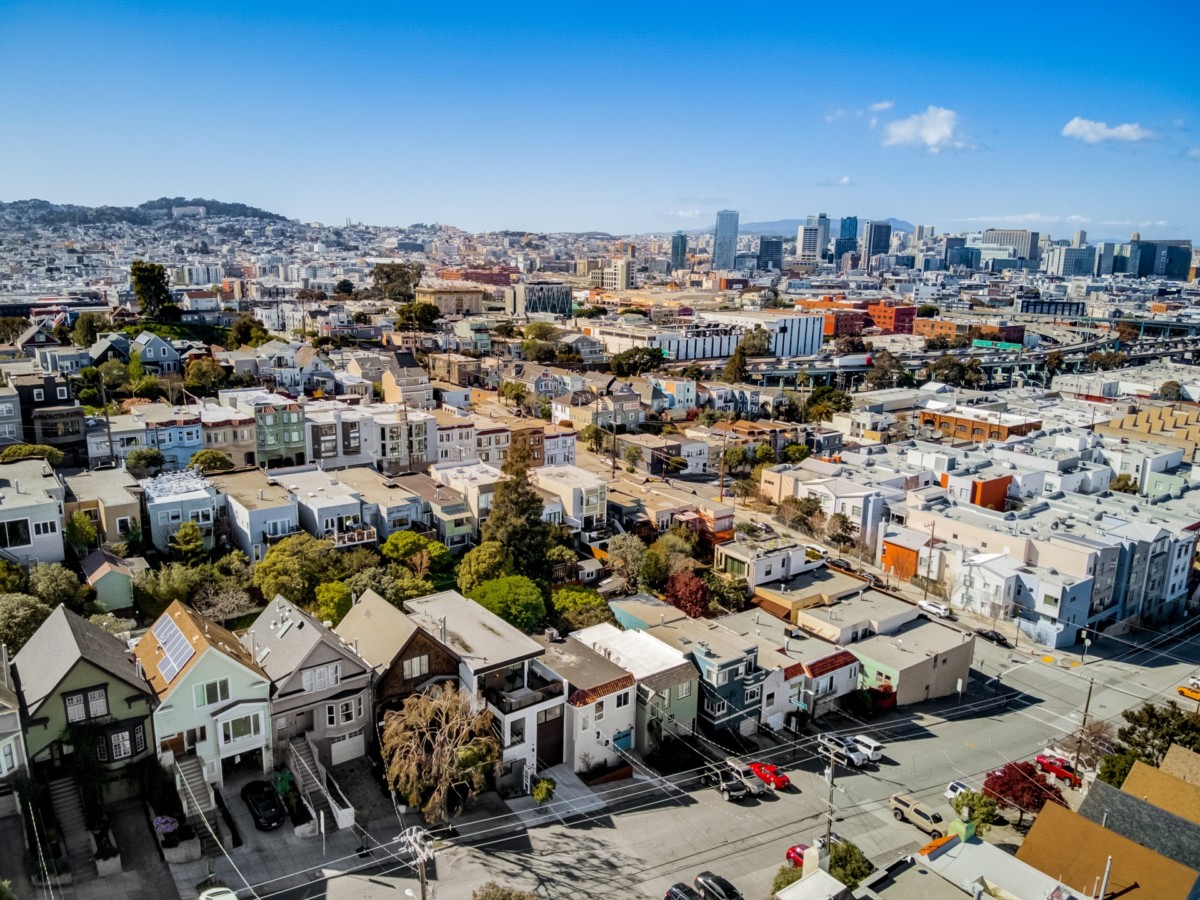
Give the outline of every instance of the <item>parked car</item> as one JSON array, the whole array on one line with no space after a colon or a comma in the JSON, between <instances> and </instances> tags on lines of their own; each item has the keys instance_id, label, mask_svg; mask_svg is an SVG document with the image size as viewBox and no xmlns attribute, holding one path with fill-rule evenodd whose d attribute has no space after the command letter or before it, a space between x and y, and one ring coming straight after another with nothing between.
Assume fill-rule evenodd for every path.
<instances>
[{"instance_id":1,"label":"parked car","mask_svg":"<svg viewBox=\"0 0 1200 900\"><path fill-rule=\"evenodd\" d=\"M1038 754L1036 758L1036 765L1039 771L1053 776L1064 782L1077 787L1081 782L1081 778L1070 763L1063 758Z\"/></svg>"},{"instance_id":2,"label":"parked car","mask_svg":"<svg viewBox=\"0 0 1200 900\"><path fill-rule=\"evenodd\" d=\"M694 878L694 886L705 900L744 900L743 894L726 879L709 871L703 871Z\"/></svg>"},{"instance_id":3,"label":"parked car","mask_svg":"<svg viewBox=\"0 0 1200 900\"><path fill-rule=\"evenodd\" d=\"M1195 689L1200 689L1200 674L1195 674L1188 677L1188 686Z\"/></svg>"},{"instance_id":4,"label":"parked car","mask_svg":"<svg viewBox=\"0 0 1200 900\"><path fill-rule=\"evenodd\" d=\"M808 848L808 844L799 844L791 847L787 850L785 856L786 862L791 864L795 868L802 868L804 863L804 854Z\"/></svg>"},{"instance_id":5,"label":"parked car","mask_svg":"<svg viewBox=\"0 0 1200 900\"><path fill-rule=\"evenodd\" d=\"M939 618L943 618L947 619L951 617L951 612L949 607L942 603L931 600L922 600L917 603L918 608L926 613Z\"/></svg>"},{"instance_id":6,"label":"parked car","mask_svg":"<svg viewBox=\"0 0 1200 900\"><path fill-rule=\"evenodd\" d=\"M867 756L870 761L877 762L881 759L884 746L873 739L863 735L854 735L850 740L854 742Z\"/></svg>"},{"instance_id":7,"label":"parked car","mask_svg":"<svg viewBox=\"0 0 1200 900\"><path fill-rule=\"evenodd\" d=\"M1200 689L1189 686L1179 686L1176 690L1178 695L1192 701L1200 702Z\"/></svg>"},{"instance_id":8,"label":"parked car","mask_svg":"<svg viewBox=\"0 0 1200 900\"><path fill-rule=\"evenodd\" d=\"M716 788L726 801L743 799L747 794L745 782L726 766L713 766L705 773L705 780Z\"/></svg>"},{"instance_id":9,"label":"parked car","mask_svg":"<svg viewBox=\"0 0 1200 900\"><path fill-rule=\"evenodd\" d=\"M664 896L664 900L701 900L701 894L685 883L679 882L668 888Z\"/></svg>"},{"instance_id":10,"label":"parked car","mask_svg":"<svg viewBox=\"0 0 1200 900\"><path fill-rule=\"evenodd\" d=\"M837 558L831 558L827 556L827 566L839 569L845 572L853 574L855 571L851 563L843 559Z\"/></svg>"},{"instance_id":11,"label":"parked car","mask_svg":"<svg viewBox=\"0 0 1200 900\"><path fill-rule=\"evenodd\" d=\"M789 790L791 786L790 778L775 765L757 762L749 763L749 768L757 778L775 790Z\"/></svg>"},{"instance_id":12,"label":"parked car","mask_svg":"<svg viewBox=\"0 0 1200 900\"><path fill-rule=\"evenodd\" d=\"M983 639L998 646L1006 648L1011 648L1011 644L1006 637L997 631L988 629L976 629L975 633Z\"/></svg>"},{"instance_id":13,"label":"parked car","mask_svg":"<svg viewBox=\"0 0 1200 900\"><path fill-rule=\"evenodd\" d=\"M726 759L725 764L730 771L742 781L748 793L752 796L757 796L765 792L766 787L757 777L748 764L739 759L731 757Z\"/></svg>"},{"instance_id":14,"label":"parked car","mask_svg":"<svg viewBox=\"0 0 1200 900\"><path fill-rule=\"evenodd\" d=\"M951 781L948 785L944 793L945 798L951 802L960 794L970 791L971 789L968 785L960 781Z\"/></svg>"},{"instance_id":15,"label":"parked car","mask_svg":"<svg viewBox=\"0 0 1200 900\"><path fill-rule=\"evenodd\" d=\"M818 742L825 753L832 753L834 759L846 765L861 767L869 761L869 757L853 740L839 735L823 734L818 737Z\"/></svg>"},{"instance_id":16,"label":"parked car","mask_svg":"<svg viewBox=\"0 0 1200 900\"><path fill-rule=\"evenodd\" d=\"M803 549L807 552L813 553L822 556L828 556L828 550L822 546L816 545L805 545Z\"/></svg>"},{"instance_id":17,"label":"parked car","mask_svg":"<svg viewBox=\"0 0 1200 900\"><path fill-rule=\"evenodd\" d=\"M944 832L941 827L942 815L908 794L899 793L892 796L889 800L889 805L896 820L910 822L934 839L942 837Z\"/></svg>"},{"instance_id":18,"label":"parked car","mask_svg":"<svg viewBox=\"0 0 1200 900\"><path fill-rule=\"evenodd\" d=\"M220 886L206 889L199 895L198 900L237 900L237 894L227 887Z\"/></svg>"},{"instance_id":19,"label":"parked car","mask_svg":"<svg viewBox=\"0 0 1200 900\"><path fill-rule=\"evenodd\" d=\"M284 807L273 786L264 780L250 781L242 788L241 796L248 808L258 830L272 830L283 825L287 817Z\"/></svg>"}]
</instances>

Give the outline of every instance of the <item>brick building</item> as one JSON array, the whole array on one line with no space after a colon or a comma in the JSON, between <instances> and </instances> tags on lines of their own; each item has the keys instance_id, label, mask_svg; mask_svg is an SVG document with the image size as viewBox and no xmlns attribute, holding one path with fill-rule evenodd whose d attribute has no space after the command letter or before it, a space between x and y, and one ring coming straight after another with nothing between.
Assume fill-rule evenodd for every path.
<instances>
[{"instance_id":1,"label":"brick building","mask_svg":"<svg viewBox=\"0 0 1200 900\"><path fill-rule=\"evenodd\" d=\"M917 310L917 306L905 305L890 305L879 303L868 307L868 314L875 326L885 333L900 334L912 334Z\"/></svg>"}]
</instances>

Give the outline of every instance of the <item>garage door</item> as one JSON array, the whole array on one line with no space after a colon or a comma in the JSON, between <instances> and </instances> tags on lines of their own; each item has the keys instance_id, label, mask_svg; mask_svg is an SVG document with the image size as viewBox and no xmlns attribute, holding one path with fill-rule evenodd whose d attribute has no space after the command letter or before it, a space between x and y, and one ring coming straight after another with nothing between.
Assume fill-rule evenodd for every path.
<instances>
[{"instance_id":1,"label":"garage door","mask_svg":"<svg viewBox=\"0 0 1200 900\"><path fill-rule=\"evenodd\" d=\"M342 763L362 756L365 752L364 730L360 729L349 734L331 739L330 750L332 766L336 766Z\"/></svg>"}]
</instances>

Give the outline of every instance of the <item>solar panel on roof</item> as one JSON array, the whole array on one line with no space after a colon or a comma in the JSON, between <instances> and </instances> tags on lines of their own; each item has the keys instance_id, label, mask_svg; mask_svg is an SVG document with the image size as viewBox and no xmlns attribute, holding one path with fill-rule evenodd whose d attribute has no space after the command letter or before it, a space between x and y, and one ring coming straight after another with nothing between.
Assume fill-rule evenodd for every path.
<instances>
[{"instance_id":1,"label":"solar panel on roof","mask_svg":"<svg viewBox=\"0 0 1200 900\"><path fill-rule=\"evenodd\" d=\"M171 618L163 617L154 625L153 632L163 650L163 657L158 663L158 670L168 685L194 654L195 650L178 626Z\"/></svg>"}]
</instances>

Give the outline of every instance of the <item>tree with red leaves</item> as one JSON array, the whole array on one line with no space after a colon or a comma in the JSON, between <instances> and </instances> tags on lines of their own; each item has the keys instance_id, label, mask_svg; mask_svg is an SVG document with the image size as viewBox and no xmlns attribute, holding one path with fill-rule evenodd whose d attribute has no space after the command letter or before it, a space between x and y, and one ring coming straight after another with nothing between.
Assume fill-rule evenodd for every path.
<instances>
[{"instance_id":1,"label":"tree with red leaves","mask_svg":"<svg viewBox=\"0 0 1200 900\"><path fill-rule=\"evenodd\" d=\"M1005 765L1002 769L989 773L984 784L983 793L996 799L998 806L1002 809L1016 808L1019 813L1018 825L1022 824L1026 812L1033 814L1039 813L1048 801L1066 806L1061 790L1050 782L1029 762L1013 762Z\"/></svg>"},{"instance_id":2,"label":"tree with red leaves","mask_svg":"<svg viewBox=\"0 0 1200 900\"><path fill-rule=\"evenodd\" d=\"M694 618L702 617L709 610L709 589L702 579L689 570L682 570L671 575L666 583L665 594L668 603Z\"/></svg>"}]
</instances>

